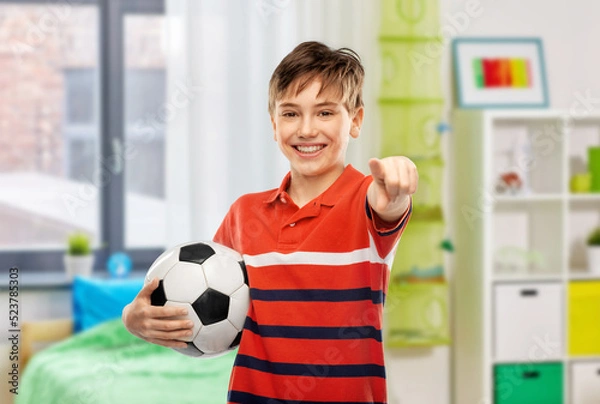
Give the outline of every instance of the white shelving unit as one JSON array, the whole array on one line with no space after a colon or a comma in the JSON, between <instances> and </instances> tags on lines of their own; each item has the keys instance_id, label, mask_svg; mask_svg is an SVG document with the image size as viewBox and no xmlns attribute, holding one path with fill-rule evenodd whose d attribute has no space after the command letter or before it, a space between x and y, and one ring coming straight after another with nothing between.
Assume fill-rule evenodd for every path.
<instances>
[{"instance_id":1,"label":"white shelving unit","mask_svg":"<svg viewBox=\"0 0 600 404\"><path fill-rule=\"evenodd\" d=\"M558 364L562 370L562 396L559 401L541 399L536 404L570 403L575 404L600 403L598 396L591 402L585 387L594 383L594 371L600 386L600 339L598 350L590 355L572 355L569 343L569 290L574 283L600 282L600 275L587 272L585 239L593 227L600 225L600 194L570 194L569 179L575 174L587 171L587 147L600 145L600 115L572 116L561 110L456 110L453 116L452 153L450 161L453 176L452 193L452 229L456 247L454 258L452 300L453 322L453 370L454 404L488 404L511 403L511 394L523 387L515 377L512 386L500 384L496 390L498 367L511 364L530 370L541 364ZM518 170L524 181L523 192L513 195L496 191L499 174ZM539 377L537 371L524 371L524 377Z\"/></svg>"}]
</instances>

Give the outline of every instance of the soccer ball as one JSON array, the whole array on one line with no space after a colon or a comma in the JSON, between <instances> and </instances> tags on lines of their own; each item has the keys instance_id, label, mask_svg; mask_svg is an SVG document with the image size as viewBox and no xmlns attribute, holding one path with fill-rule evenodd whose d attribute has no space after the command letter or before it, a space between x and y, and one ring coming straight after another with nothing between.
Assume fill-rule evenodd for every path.
<instances>
[{"instance_id":1,"label":"soccer ball","mask_svg":"<svg viewBox=\"0 0 600 404\"><path fill-rule=\"evenodd\" d=\"M212 357L221 355L235 348L239 345L250 299L246 269L241 255L234 250L213 242L194 242L176 246L166 251L154 261L147 273L145 281L149 282L157 276L159 284L151 296L151 304L157 306L174 306L187 308L189 314L177 318L192 320L194 324L192 335L184 340L188 345L185 349L173 348L184 355L196 357Z\"/></svg>"}]
</instances>

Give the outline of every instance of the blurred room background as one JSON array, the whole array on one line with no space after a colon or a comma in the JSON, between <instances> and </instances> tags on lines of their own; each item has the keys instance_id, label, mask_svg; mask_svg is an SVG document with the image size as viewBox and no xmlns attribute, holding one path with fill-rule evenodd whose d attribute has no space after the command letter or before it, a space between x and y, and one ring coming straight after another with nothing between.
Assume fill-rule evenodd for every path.
<instances>
[{"instance_id":1,"label":"blurred room background","mask_svg":"<svg viewBox=\"0 0 600 404\"><path fill-rule=\"evenodd\" d=\"M594 193L594 169L600 179L600 155L592 150L600 146L600 53L594 39L600 38L600 3L593 1L393 0L0 0L0 273L0 296L9 301L9 268L19 266L19 323L74 318L75 290L63 262L69 236L76 232L89 236L95 261L92 280L111 283L106 261L121 251L132 261L131 280L138 281L155 258L168 247L186 241L211 239L231 203L242 194L276 187L289 168L273 140L267 107L268 81L277 63L301 41L316 40L357 51L367 71L364 92L366 119L359 138L350 144L347 161L365 173L369 157L401 153L415 159L423 182L416 196L415 215L401 243L394 270L387 316L389 403L465 404L504 403L600 403L600 329L600 268L590 268L584 241L599 223L600 199ZM464 107L459 101L453 43L458 38L540 38L547 96L543 106ZM503 194L496 186L504 156L525 138L530 149L543 137L552 140L552 152L532 154L540 169L516 173L531 188ZM507 343L521 345L516 354L503 354L502 337L542 316L533 335L552 340L553 352L541 358L518 354L531 351L526 338ZM0 371L6 376L12 367L8 303L0 307L6 325L0 333ZM503 301L503 286L544 296L538 311L508 295ZM539 364L557 365L558 377L547 376ZM0 403L14 400L3 380ZM562 387L555 395L541 393L548 384ZM578 192L575 177L589 185ZM503 379L502 371L515 371L515 377ZM548 124L560 132L554 137L548 133ZM540 379L532 388L527 379ZM499 267L512 259L507 271Z\"/></svg>"}]
</instances>

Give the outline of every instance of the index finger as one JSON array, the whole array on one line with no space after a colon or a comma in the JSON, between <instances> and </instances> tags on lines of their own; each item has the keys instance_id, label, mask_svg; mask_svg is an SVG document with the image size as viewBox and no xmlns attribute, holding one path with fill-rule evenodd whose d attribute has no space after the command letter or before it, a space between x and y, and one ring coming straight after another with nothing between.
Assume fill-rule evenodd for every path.
<instances>
[{"instance_id":1,"label":"index finger","mask_svg":"<svg viewBox=\"0 0 600 404\"><path fill-rule=\"evenodd\" d=\"M145 297L150 298L151 295L153 291L157 288L159 283L158 278L154 277L150 282L144 284L144 285L138 294L138 297Z\"/></svg>"}]
</instances>

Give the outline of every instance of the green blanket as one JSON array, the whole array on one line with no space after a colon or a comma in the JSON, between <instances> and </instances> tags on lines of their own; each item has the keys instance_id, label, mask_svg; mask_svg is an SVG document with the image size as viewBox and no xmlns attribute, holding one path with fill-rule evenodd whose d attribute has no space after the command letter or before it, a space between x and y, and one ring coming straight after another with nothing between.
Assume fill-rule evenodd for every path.
<instances>
[{"instance_id":1,"label":"green blanket","mask_svg":"<svg viewBox=\"0 0 600 404\"><path fill-rule=\"evenodd\" d=\"M235 355L234 351L218 358L202 359L188 357L166 348L147 343L129 334L119 318L97 326L50 347L36 354L29 363L23 375L15 404L119 404L186 403L221 404L226 402L228 381Z\"/></svg>"}]
</instances>

